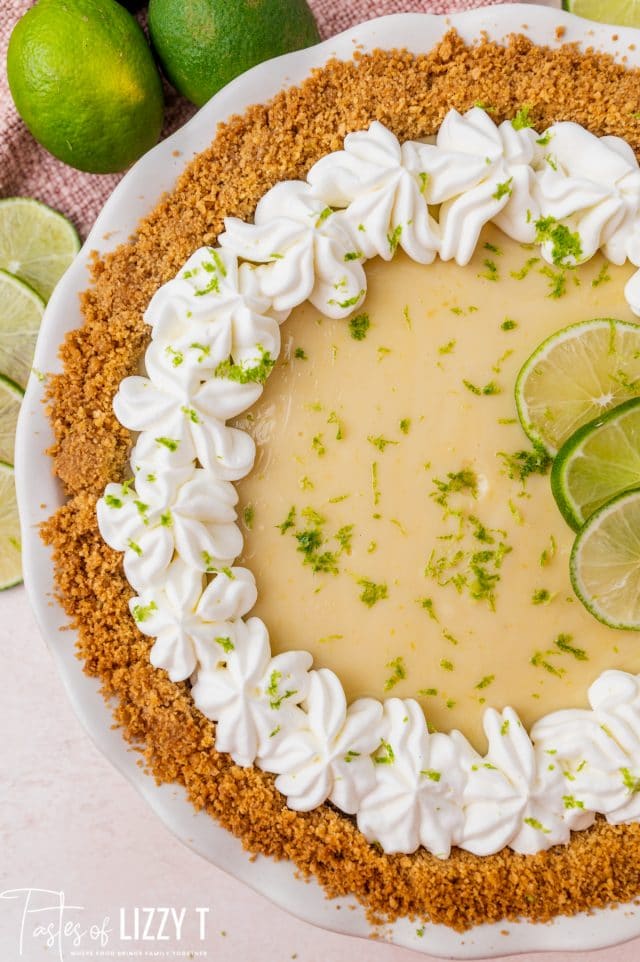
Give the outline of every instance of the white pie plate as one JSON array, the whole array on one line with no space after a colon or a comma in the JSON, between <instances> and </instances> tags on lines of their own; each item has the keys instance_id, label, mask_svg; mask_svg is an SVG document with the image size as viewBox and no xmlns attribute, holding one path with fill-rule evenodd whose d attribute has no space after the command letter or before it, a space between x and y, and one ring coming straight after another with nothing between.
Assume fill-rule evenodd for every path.
<instances>
[{"instance_id":1,"label":"white pie plate","mask_svg":"<svg viewBox=\"0 0 640 962\"><path fill-rule=\"evenodd\" d=\"M535 42L558 46L557 27L566 29L561 42L575 42L609 52L629 65L640 66L640 31L596 24L538 5L506 4L444 17L425 14L394 15L367 22L314 47L261 64L235 80L207 103L187 125L139 160L111 195L80 253L53 294L45 314L34 360L35 372L59 371L58 349L66 332L82 324L77 295L89 285L88 262L93 249L103 254L128 239L140 218L150 212L193 156L208 146L217 123L257 102L264 102L283 88L299 82L331 57L350 58L357 43L364 49L406 47L415 53L428 51L451 26L468 42L477 39L482 30L499 42L513 32L522 32ZM20 416L16 449L16 475L22 530L25 579L30 601L76 713L103 754L129 779L173 833L196 852L300 918L331 930L357 936L369 936L372 930L356 900L341 899L341 905L351 904L355 910L337 912L316 882L307 883L295 877L294 865L262 858L252 862L239 841L204 813L196 813L180 787L158 784L138 768L137 759L113 725L111 714L99 693L97 680L86 677L74 652L73 635L59 630L67 623L62 609L51 601L54 588L51 556L39 539L37 528L65 499L45 451L53 437L43 409L43 382L32 374ZM608 910L559 919L545 926L530 923L483 925L461 935L441 925L426 925L423 937L417 936L418 921L402 920L376 933L390 943L457 960L490 957L528 951L585 950L613 945L640 935L640 915L632 904L613 914Z\"/></svg>"}]
</instances>

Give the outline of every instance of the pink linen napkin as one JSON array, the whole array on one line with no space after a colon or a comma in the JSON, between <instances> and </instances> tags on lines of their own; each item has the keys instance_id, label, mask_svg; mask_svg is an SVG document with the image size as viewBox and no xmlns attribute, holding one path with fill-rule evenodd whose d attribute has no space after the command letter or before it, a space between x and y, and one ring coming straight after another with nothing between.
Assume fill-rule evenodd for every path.
<instances>
[{"instance_id":1,"label":"pink linen napkin","mask_svg":"<svg viewBox=\"0 0 640 962\"><path fill-rule=\"evenodd\" d=\"M84 240L102 206L122 175L93 175L77 171L58 161L34 140L16 113L8 88L6 73L6 54L10 33L16 21L33 4L28 0L0 0L0 51L2 66L0 73L0 197L19 196L34 197L59 210L72 220ZM444 13L488 5L482 0L309 0L324 39L358 23L387 14L405 12L423 12ZM165 84L166 109L163 136L173 132L195 112L195 108ZM488 0L491 5L503 0Z\"/></svg>"}]
</instances>

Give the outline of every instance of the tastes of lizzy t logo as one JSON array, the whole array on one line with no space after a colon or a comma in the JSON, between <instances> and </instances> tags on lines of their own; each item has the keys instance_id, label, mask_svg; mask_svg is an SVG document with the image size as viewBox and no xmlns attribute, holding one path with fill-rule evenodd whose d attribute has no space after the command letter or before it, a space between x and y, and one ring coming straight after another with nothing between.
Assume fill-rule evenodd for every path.
<instances>
[{"instance_id":1,"label":"tastes of lizzy t logo","mask_svg":"<svg viewBox=\"0 0 640 962\"><path fill-rule=\"evenodd\" d=\"M111 934L110 921L108 917L88 925L83 917L85 907L66 903L65 892L34 888L11 889L0 893L0 899L12 901L18 909L16 913L18 949L18 958L27 956L31 947L37 945L56 952L60 962L64 962L66 949L91 944L103 947L107 945Z\"/></svg>"},{"instance_id":2,"label":"tastes of lizzy t logo","mask_svg":"<svg viewBox=\"0 0 640 962\"><path fill-rule=\"evenodd\" d=\"M144 958L153 943L153 957L175 958L176 954L167 943L180 944L185 935L194 942L202 944L206 938L207 907L194 908L148 907L118 908L113 921L109 915L92 919L85 907L67 902L64 891L35 888L18 888L0 892L0 898L7 910L13 908L15 917L17 958L32 959L34 950L44 948L61 962L66 962L66 958L118 958L125 954L129 958ZM188 952L190 958L205 958L207 954L205 950ZM188 954L180 950L180 956Z\"/></svg>"}]
</instances>

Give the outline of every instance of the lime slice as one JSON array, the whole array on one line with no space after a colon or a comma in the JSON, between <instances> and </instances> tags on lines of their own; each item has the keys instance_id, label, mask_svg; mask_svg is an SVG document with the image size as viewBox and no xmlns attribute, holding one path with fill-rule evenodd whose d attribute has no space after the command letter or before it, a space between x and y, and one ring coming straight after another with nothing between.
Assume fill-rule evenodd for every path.
<instances>
[{"instance_id":1,"label":"lime slice","mask_svg":"<svg viewBox=\"0 0 640 962\"><path fill-rule=\"evenodd\" d=\"M12 463L13 459L16 427L20 407L24 394L21 388L8 378L0 375L0 461Z\"/></svg>"},{"instance_id":2,"label":"lime slice","mask_svg":"<svg viewBox=\"0 0 640 962\"><path fill-rule=\"evenodd\" d=\"M587 19L610 24L636 27L640 26L640 0L564 0L563 7L570 12Z\"/></svg>"},{"instance_id":3,"label":"lime slice","mask_svg":"<svg viewBox=\"0 0 640 962\"><path fill-rule=\"evenodd\" d=\"M554 334L541 344L520 370L516 384L516 403L522 427L534 444L540 444L552 456L576 430L618 404L640 394L640 325L616 319L600 318L571 325Z\"/></svg>"},{"instance_id":4,"label":"lime slice","mask_svg":"<svg viewBox=\"0 0 640 962\"><path fill-rule=\"evenodd\" d=\"M595 512L579 533L573 547L570 563L571 580L575 593L593 616L610 627L623 629L640 630L640 490L636 489L618 496Z\"/></svg>"},{"instance_id":5,"label":"lime slice","mask_svg":"<svg viewBox=\"0 0 640 962\"><path fill-rule=\"evenodd\" d=\"M21 583L22 577L20 531L13 467L9 464L0 461L0 591Z\"/></svg>"},{"instance_id":6,"label":"lime slice","mask_svg":"<svg viewBox=\"0 0 640 962\"><path fill-rule=\"evenodd\" d=\"M551 473L551 487L558 506L569 525L577 531L596 510L623 492L640 487L640 398L635 398L613 409L575 432L561 448L554 461Z\"/></svg>"},{"instance_id":7,"label":"lime slice","mask_svg":"<svg viewBox=\"0 0 640 962\"><path fill-rule=\"evenodd\" d=\"M0 267L29 284L40 295L47 300L56 284L79 250L80 244L76 230L65 217L34 199L14 197L0 200Z\"/></svg>"},{"instance_id":8,"label":"lime slice","mask_svg":"<svg viewBox=\"0 0 640 962\"><path fill-rule=\"evenodd\" d=\"M38 332L44 310L44 301L34 290L16 277L0 269L0 372L25 389L29 375Z\"/></svg>"}]
</instances>

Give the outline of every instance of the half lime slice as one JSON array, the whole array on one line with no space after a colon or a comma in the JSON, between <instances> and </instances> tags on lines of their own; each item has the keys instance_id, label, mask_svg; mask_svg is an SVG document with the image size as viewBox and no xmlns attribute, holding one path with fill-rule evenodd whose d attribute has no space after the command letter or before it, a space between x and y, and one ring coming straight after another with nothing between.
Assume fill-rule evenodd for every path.
<instances>
[{"instance_id":1,"label":"half lime slice","mask_svg":"<svg viewBox=\"0 0 640 962\"><path fill-rule=\"evenodd\" d=\"M636 27L640 26L640 0L564 0L563 8L574 14L595 21L611 24Z\"/></svg>"},{"instance_id":2,"label":"half lime slice","mask_svg":"<svg viewBox=\"0 0 640 962\"><path fill-rule=\"evenodd\" d=\"M24 394L21 388L8 378L0 375L0 461L9 463L13 462L16 428L20 407Z\"/></svg>"},{"instance_id":3,"label":"half lime slice","mask_svg":"<svg viewBox=\"0 0 640 962\"><path fill-rule=\"evenodd\" d=\"M554 461L551 473L551 487L558 506L568 524L577 531L596 510L625 491L640 487L640 398L635 398L618 406L575 432L560 449Z\"/></svg>"},{"instance_id":4,"label":"half lime slice","mask_svg":"<svg viewBox=\"0 0 640 962\"><path fill-rule=\"evenodd\" d=\"M79 250L80 242L75 228L65 217L38 201L28 198L15 197L0 200L0 267L29 284L46 302L56 284Z\"/></svg>"},{"instance_id":5,"label":"half lime slice","mask_svg":"<svg viewBox=\"0 0 640 962\"><path fill-rule=\"evenodd\" d=\"M636 489L618 496L595 512L580 531L574 543L570 563L571 580L575 592L590 613L600 621L612 628L640 630L640 490Z\"/></svg>"},{"instance_id":6,"label":"half lime slice","mask_svg":"<svg viewBox=\"0 0 640 962\"><path fill-rule=\"evenodd\" d=\"M20 531L13 467L9 464L0 461L0 591L21 583L22 577Z\"/></svg>"},{"instance_id":7,"label":"half lime slice","mask_svg":"<svg viewBox=\"0 0 640 962\"><path fill-rule=\"evenodd\" d=\"M518 376L515 391L517 408L522 427L533 442L542 446L552 457L576 430L618 404L640 394L640 325L616 319L600 318L571 325L554 334L542 343L525 363Z\"/></svg>"},{"instance_id":8,"label":"half lime slice","mask_svg":"<svg viewBox=\"0 0 640 962\"><path fill-rule=\"evenodd\" d=\"M24 389L29 376L37 337L45 305L39 294L18 278L0 269L0 372Z\"/></svg>"}]
</instances>

